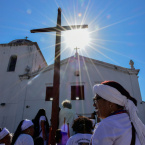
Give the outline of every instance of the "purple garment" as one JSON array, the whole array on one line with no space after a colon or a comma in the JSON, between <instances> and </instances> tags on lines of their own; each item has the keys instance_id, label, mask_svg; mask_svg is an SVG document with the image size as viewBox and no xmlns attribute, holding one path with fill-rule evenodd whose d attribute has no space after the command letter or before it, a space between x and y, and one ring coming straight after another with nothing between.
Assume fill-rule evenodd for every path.
<instances>
[{"instance_id":1,"label":"purple garment","mask_svg":"<svg viewBox=\"0 0 145 145\"><path fill-rule=\"evenodd\" d=\"M61 132L62 136L61 142L56 145L66 145L67 141L69 138L67 134L67 132L62 132L64 131Z\"/></svg>"}]
</instances>

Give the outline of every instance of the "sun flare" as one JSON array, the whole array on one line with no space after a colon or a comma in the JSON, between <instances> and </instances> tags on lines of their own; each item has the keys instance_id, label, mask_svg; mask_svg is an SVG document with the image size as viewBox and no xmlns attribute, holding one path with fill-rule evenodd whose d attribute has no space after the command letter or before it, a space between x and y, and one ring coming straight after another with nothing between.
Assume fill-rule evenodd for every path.
<instances>
[{"instance_id":1,"label":"sun flare","mask_svg":"<svg viewBox=\"0 0 145 145\"><path fill-rule=\"evenodd\" d=\"M78 30L73 30L64 32L64 41L66 45L66 47L73 48L77 47L83 49L85 48L85 46L89 45L90 39L89 32L85 29L76 29Z\"/></svg>"}]
</instances>

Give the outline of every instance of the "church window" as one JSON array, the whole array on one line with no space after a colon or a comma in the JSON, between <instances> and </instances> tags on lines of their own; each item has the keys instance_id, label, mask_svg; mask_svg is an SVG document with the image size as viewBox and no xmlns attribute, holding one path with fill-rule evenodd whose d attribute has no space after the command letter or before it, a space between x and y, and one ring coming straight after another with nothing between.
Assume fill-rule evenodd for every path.
<instances>
[{"instance_id":1,"label":"church window","mask_svg":"<svg viewBox=\"0 0 145 145\"><path fill-rule=\"evenodd\" d=\"M8 70L9 72L14 71L15 71L16 64L17 60L17 56L16 55L12 55L14 56L11 56L9 61Z\"/></svg>"},{"instance_id":2,"label":"church window","mask_svg":"<svg viewBox=\"0 0 145 145\"><path fill-rule=\"evenodd\" d=\"M53 95L52 97L53 93L53 87L49 87L51 86L47 87L46 88L46 94L45 101L52 101L53 99Z\"/></svg>"},{"instance_id":3,"label":"church window","mask_svg":"<svg viewBox=\"0 0 145 145\"><path fill-rule=\"evenodd\" d=\"M71 100L84 100L84 86L83 85L81 86L71 86Z\"/></svg>"}]
</instances>

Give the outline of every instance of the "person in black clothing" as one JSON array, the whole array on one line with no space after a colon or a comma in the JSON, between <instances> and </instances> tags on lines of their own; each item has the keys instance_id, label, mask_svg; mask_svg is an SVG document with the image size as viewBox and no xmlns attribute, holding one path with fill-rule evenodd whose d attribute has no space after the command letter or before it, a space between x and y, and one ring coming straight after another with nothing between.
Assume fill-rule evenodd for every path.
<instances>
[{"instance_id":1,"label":"person in black clothing","mask_svg":"<svg viewBox=\"0 0 145 145\"><path fill-rule=\"evenodd\" d=\"M44 142L44 144L47 144L48 139L49 127L49 123L47 118L46 113L44 109L39 109L39 110L34 119L32 120L34 124L35 133L34 134L34 140L36 137L40 137L43 138Z\"/></svg>"},{"instance_id":2,"label":"person in black clothing","mask_svg":"<svg viewBox=\"0 0 145 145\"><path fill-rule=\"evenodd\" d=\"M43 138L39 137L37 137L34 141L34 145L44 145L44 143Z\"/></svg>"}]
</instances>

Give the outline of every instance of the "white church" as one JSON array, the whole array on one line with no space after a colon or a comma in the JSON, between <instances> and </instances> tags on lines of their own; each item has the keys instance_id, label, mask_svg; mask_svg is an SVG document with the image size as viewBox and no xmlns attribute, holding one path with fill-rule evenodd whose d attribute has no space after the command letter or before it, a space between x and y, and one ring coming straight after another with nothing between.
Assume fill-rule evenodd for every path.
<instances>
[{"instance_id":1,"label":"white church","mask_svg":"<svg viewBox=\"0 0 145 145\"><path fill-rule=\"evenodd\" d=\"M6 127L11 131L9 132L14 132L17 126L22 119L30 119L34 118L37 112L40 108L44 108L46 111L49 122L50 122L53 96L52 97L53 82L54 64L48 66L45 60L37 43L26 39L18 39L6 44L0 44L0 127ZM139 68L135 70L133 61L130 61L131 68L126 68L82 56L77 53L75 55L61 61L60 80L60 96L59 105L61 108L61 102L66 99L71 100L73 109L75 110L78 115L82 115L90 117L94 111L93 102L93 93L92 88L94 84L99 83L106 80L113 80L118 82L122 85L128 90L132 97L136 98L138 102L139 117L145 124L145 105L142 101L138 79Z\"/></svg>"}]
</instances>

